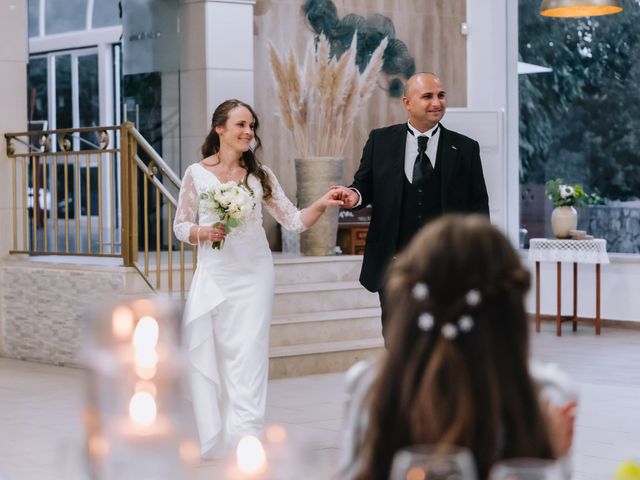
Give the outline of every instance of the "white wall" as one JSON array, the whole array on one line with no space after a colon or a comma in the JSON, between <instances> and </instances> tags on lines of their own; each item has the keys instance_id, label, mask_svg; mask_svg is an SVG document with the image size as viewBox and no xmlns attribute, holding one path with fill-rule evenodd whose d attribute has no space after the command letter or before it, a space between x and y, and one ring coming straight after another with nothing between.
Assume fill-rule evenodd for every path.
<instances>
[{"instance_id":1,"label":"white wall","mask_svg":"<svg viewBox=\"0 0 640 480\"><path fill-rule=\"evenodd\" d=\"M467 0L467 22L468 32L467 63L468 107L472 109L484 110L507 109L507 69L507 3L518 3L513 0Z\"/></svg>"},{"instance_id":2,"label":"white wall","mask_svg":"<svg viewBox=\"0 0 640 480\"><path fill-rule=\"evenodd\" d=\"M506 194L506 162L504 118L504 110L478 110L467 108L449 108L443 121L446 127L466 135L478 141L480 148L480 153L489 200L490 215L492 223L506 230L507 199Z\"/></svg>"},{"instance_id":3,"label":"white wall","mask_svg":"<svg viewBox=\"0 0 640 480\"><path fill-rule=\"evenodd\" d=\"M467 0L467 14L468 40L467 61L468 109L473 110L484 110L503 111L505 120L504 139L504 161L500 181L504 181L504 198L500 198L500 206L505 208L499 223L516 246L518 241L519 220L518 201L519 194L518 173L518 133L517 28L517 0ZM495 200L492 208L496 207Z\"/></svg>"},{"instance_id":4,"label":"white wall","mask_svg":"<svg viewBox=\"0 0 640 480\"><path fill-rule=\"evenodd\" d=\"M3 0L0 4L0 73L0 106L0 133L25 131L27 127L27 81L26 74L27 52L27 0ZM0 258L6 258L11 248L12 236L12 204L10 183L11 175L11 164L6 155L6 146L3 138L0 147L0 178L5 179L3 186L0 190L0 224L4 226L0 234ZM0 356L4 350L3 340L4 336L5 306L0 299ZM0 292L4 286L4 276L0 273Z\"/></svg>"}]
</instances>

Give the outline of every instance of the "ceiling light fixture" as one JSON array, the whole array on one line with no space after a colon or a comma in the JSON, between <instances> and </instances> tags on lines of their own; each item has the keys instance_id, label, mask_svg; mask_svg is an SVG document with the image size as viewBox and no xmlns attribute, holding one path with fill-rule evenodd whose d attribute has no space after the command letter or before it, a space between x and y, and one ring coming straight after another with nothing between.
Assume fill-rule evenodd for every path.
<instances>
[{"instance_id":1,"label":"ceiling light fixture","mask_svg":"<svg viewBox=\"0 0 640 480\"><path fill-rule=\"evenodd\" d=\"M543 0L540 9L541 15L553 17L581 17L596 16L612 14L621 12L623 9L619 0Z\"/></svg>"}]
</instances>

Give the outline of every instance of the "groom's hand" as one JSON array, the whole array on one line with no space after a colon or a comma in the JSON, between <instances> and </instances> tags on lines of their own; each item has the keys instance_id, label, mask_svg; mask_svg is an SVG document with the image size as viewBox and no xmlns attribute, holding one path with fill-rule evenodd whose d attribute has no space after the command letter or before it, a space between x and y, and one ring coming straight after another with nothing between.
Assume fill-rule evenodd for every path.
<instances>
[{"instance_id":1,"label":"groom's hand","mask_svg":"<svg viewBox=\"0 0 640 480\"><path fill-rule=\"evenodd\" d=\"M352 189L339 185L335 185L331 187L335 194L340 196L340 198L344 203L342 208L349 209L353 208L357 204L359 200L359 196L357 192Z\"/></svg>"}]
</instances>

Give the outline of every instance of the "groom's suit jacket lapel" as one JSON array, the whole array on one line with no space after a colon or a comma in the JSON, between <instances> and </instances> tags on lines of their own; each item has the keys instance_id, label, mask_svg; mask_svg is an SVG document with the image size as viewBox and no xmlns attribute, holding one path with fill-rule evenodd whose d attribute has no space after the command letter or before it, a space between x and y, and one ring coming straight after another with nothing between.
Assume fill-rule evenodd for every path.
<instances>
[{"instance_id":1,"label":"groom's suit jacket lapel","mask_svg":"<svg viewBox=\"0 0 640 480\"><path fill-rule=\"evenodd\" d=\"M390 210L398 213L401 207L404 179L404 168L407 128L406 122L395 126L392 132L388 147L387 155L389 160L390 166L388 182L389 186L389 206Z\"/></svg>"}]
</instances>

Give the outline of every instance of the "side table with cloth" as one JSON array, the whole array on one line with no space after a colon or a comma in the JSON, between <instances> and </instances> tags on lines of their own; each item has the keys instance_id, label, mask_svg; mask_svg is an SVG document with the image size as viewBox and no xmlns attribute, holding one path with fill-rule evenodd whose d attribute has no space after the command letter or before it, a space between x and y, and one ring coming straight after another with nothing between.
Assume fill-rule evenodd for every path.
<instances>
[{"instance_id":1,"label":"side table with cloth","mask_svg":"<svg viewBox=\"0 0 640 480\"><path fill-rule=\"evenodd\" d=\"M557 262L557 299L556 332L559 337L562 333L561 328L561 262L573 262L573 331L576 331L578 318L577 314L578 282L578 263L595 264L596 280L595 284L596 294L595 323L595 333L599 336L601 328L600 307L600 265L609 263L609 258L606 249L606 240L602 239L582 240L569 240L534 238L530 240L529 261L535 261L536 277L535 285L536 299L536 331L539 332L541 319L540 310L540 262Z\"/></svg>"}]
</instances>

